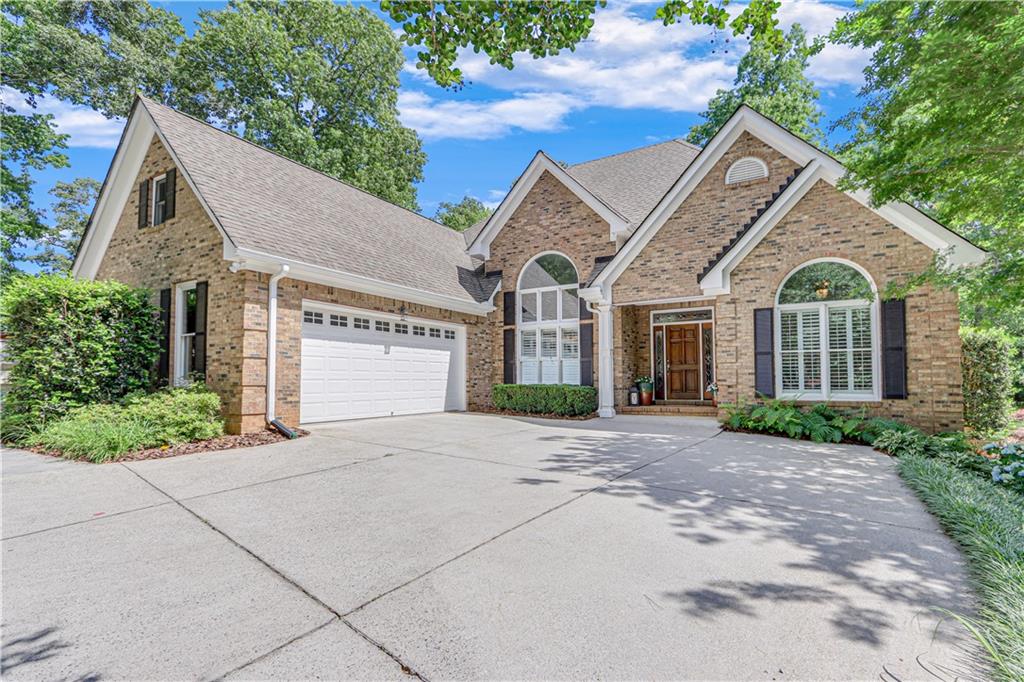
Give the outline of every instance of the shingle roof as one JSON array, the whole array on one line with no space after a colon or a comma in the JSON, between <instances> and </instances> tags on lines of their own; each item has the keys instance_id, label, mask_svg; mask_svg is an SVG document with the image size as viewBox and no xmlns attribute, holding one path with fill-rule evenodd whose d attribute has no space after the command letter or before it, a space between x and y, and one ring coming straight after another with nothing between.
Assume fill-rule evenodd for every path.
<instances>
[{"instance_id":1,"label":"shingle roof","mask_svg":"<svg viewBox=\"0 0 1024 682\"><path fill-rule=\"evenodd\" d=\"M682 140L674 139L668 141L573 165L565 169L577 181L632 223L638 226L700 152L700 148Z\"/></svg>"},{"instance_id":2,"label":"shingle roof","mask_svg":"<svg viewBox=\"0 0 1024 682\"><path fill-rule=\"evenodd\" d=\"M421 216L151 100L139 98L230 240L238 247L478 303L489 299L494 283L477 281L483 272L467 253L463 235Z\"/></svg>"}]
</instances>

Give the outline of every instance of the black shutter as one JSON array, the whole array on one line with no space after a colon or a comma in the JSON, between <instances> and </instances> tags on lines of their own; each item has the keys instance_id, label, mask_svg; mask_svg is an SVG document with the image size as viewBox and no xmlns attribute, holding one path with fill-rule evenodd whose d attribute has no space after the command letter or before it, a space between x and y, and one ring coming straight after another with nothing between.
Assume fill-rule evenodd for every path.
<instances>
[{"instance_id":1,"label":"black shutter","mask_svg":"<svg viewBox=\"0 0 1024 682\"><path fill-rule=\"evenodd\" d=\"M173 218L175 213L175 200L176 178L176 169L172 168L166 172L166 181L165 190L166 194L165 213L164 219L167 220Z\"/></svg>"},{"instance_id":2,"label":"black shutter","mask_svg":"<svg viewBox=\"0 0 1024 682\"><path fill-rule=\"evenodd\" d=\"M581 385L588 386L593 386L593 324L581 324L579 328L580 379Z\"/></svg>"},{"instance_id":3,"label":"black shutter","mask_svg":"<svg viewBox=\"0 0 1024 682\"><path fill-rule=\"evenodd\" d=\"M516 314L515 305L516 295L514 291L510 291L503 294L503 321L504 325L515 325L516 321Z\"/></svg>"},{"instance_id":4,"label":"black shutter","mask_svg":"<svg viewBox=\"0 0 1024 682\"><path fill-rule=\"evenodd\" d=\"M906 399L908 395L907 390L906 320L905 315L905 300L890 300L881 302L882 330L882 364L883 388L882 397L888 399Z\"/></svg>"},{"instance_id":5,"label":"black shutter","mask_svg":"<svg viewBox=\"0 0 1024 682\"><path fill-rule=\"evenodd\" d=\"M138 227L143 228L149 225L149 184L148 180L144 180L139 185Z\"/></svg>"},{"instance_id":6,"label":"black shutter","mask_svg":"<svg viewBox=\"0 0 1024 682\"><path fill-rule=\"evenodd\" d=\"M775 397L773 357L773 308L761 308L754 310L754 346L755 388L756 392L766 397Z\"/></svg>"},{"instance_id":7,"label":"black shutter","mask_svg":"<svg viewBox=\"0 0 1024 682\"><path fill-rule=\"evenodd\" d=\"M514 328L504 329L503 338L503 383L508 384L515 384L516 353L515 355L516 332Z\"/></svg>"},{"instance_id":8,"label":"black shutter","mask_svg":"<svg viewBox=\"0 0 1024 682\"><path fill-rule=\"evenodd\" d=\"M161 337L160 342L160 348L156 370L156 386L165 386L169 380L169 361L171 318L171 288L160 290L159 296Z\"/></svg>"},{"instance_id":9,"label":"black shutter","mask_svg":"<svg viewBox=\"0 0 1024 682\"><path fill-rule=\"evenodd\" d=\"M580 298L579 301L579 320L589 320L593 319L593 315L592 311L588 308L587 303L584 299Z\"/></svg>"},{"instance_id":10,"label":"black shutter","mask_svg":"<svg viewBox=\"0 0 1024 682\"><path fill-rule=\"evenodd\" d=\"M196 329L194 339L194 352L193 373L202 375L205 381L206 371L206 338L207 316L207 282L203 281L196 284Z\"/></svg>"}]
</instances>

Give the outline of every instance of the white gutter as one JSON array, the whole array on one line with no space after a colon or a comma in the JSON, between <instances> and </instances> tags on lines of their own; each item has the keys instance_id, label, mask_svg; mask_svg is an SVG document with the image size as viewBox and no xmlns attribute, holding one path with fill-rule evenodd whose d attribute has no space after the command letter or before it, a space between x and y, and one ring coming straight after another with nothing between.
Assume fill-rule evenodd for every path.
<instances>
[{"instance_id":1,"label":"white gutter","mask_svg":"<svg viewBox=\"0 0 1024 682\"><path fill-rule=\"evenodd\" d=\"M276 419L276 344L277 322L277 289L278 281L287 275L289 271L289 265L282 265L279 272L270 277L268 291L268 316L267 339L267 366L266 389L266 420L268 424Z\"/></svg>"}]
</instances>

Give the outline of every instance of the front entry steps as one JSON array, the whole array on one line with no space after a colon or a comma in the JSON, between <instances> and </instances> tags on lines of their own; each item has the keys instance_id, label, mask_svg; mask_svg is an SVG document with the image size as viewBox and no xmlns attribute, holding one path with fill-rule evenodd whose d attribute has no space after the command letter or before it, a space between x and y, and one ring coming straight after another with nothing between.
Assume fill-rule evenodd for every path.
<instances>
[{"instance_id":1,"label":"front entry steps","mask_svg":"<svg viewBox=\"0 0 1024 682\"><path fill-rule=\"evenodd\" d=\"M718 408L711 404L698 401L692 401L688 403L664 403L647 406L623 406L615 408L618 414L629 415L688 416L693 417L716 417L718 413Z\"/></svg>"}]
</instances>

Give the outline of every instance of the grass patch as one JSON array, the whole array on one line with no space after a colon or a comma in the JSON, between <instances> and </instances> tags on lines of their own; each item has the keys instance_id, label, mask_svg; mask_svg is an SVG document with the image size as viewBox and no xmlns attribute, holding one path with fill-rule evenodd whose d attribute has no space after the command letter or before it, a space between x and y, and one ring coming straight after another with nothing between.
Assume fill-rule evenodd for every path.
<instances>
[{"instance_id":1,"label":"grass patch","mask_svg":"<svg viewBox=\"0 0 1024 682\"><path fill-rule=\"evenodd\" d=\"M900 475L922 500L952 538L959 543L967 560L970 576L980 600L979 611L975 620L957 616L979 641L991 657L995 676L1001 680L1024 680L1024 497L1012 491L999 488L979 477L960 470L943 460L910 454L896 459Z\"/></svg>"},{"instance_id":2,"label":"grass patch","mask_svg":"<svg viewBox=\"0 0 1024 682\"><path fill-rule=\"evenodd\" d=\"M150 394L129 395L122 403L89 405L73 410L65 417L47 424L41 431L27 439L28 443L73 459L85 459L97 463L113 460L126 453L143 449L211 439L223 434L223 423L219 415L220 404L218 396L201 385L165 390Z\"/></svg>"}]
</instances>

